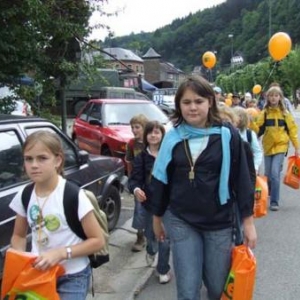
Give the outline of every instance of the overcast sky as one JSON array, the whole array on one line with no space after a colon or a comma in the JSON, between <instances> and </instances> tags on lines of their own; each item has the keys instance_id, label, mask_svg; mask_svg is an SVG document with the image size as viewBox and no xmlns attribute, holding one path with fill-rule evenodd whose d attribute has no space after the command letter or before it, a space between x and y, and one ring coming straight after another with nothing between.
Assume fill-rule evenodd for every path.
<instances>
[{"instance_id":1,"label":"overcast sky","mask_svg":"<svg viewBox=\"0 0 300 300\"><path fill-rule=\"evenodd\" d=\"M96 14L91 17L91 24L100 23L108 25L114 33L115 36L122 36L130 34L130 33L151 32L170 23L177 18L181 18L186 16L190 13L194 13L205 8L210 7L226 1L224 0L163 0L108 0L108 4L103 4L103 11L110 12L119 11L118 16L106 18L100 16ZM99 40L105 38L108 34L107 30L102 29L95 30L90 38Z\"/></svg>"}]
</instances>

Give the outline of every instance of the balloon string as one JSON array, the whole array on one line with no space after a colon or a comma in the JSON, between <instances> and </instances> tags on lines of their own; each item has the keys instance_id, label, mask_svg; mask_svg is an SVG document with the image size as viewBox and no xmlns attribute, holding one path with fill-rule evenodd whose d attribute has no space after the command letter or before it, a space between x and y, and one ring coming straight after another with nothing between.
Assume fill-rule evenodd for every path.
<instances>
[{"instance_id":1,"label":"balloon string","mask_svg":"<svg viewBox=\"0 0 300 300\"><path fill-rule=\"evenodd\" d=\"M270 72L268 77L263 86L262 90L264 91L266 85L270 78L278 63L277 61L276 61L273 66L272 70Z\"/></svg>"}]
</instances>

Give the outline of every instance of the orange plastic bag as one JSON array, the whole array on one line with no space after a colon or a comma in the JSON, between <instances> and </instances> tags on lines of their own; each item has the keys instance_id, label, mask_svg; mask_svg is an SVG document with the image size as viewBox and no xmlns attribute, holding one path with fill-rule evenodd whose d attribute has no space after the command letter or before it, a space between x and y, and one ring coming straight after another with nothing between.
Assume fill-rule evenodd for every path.
<instances>
[{"instance_id":1,"label":"orange plastic bag","mask_svg":"<svg viewBox=\"0 0 300 300\"><path fill-rule=\"evenodd\" d=\"M251 300L253 296L254 287L255 283L256 265L256 260L254 255L250 248L244 245L240 245L233 248L232 257L232 264L224 289L221 300Z\"/></svg>"},{"instance_id":2,"label":"orange plastic bag","mask_svg":"<svg viewBox=\"0 0 300 300\"><path fill-rule=\"evenodd\" d=\"M41 271L32 267L32 264L36 257L29 253L17 251L9 248L6 253L1 291L1 299L4 300L24 299L31 300L44 300L48 299L55 300L61 299L56 291L56 281L58 277L64 274L64 268L58 264L46 271Z\"/></svg>"},{"instance_id":3,"label":"orange plastic bag","mask_svg":"<svg viewBox=\"0 0 300 300\"><path fill-rule=\"evenodd\" d=\"M254 217L257 218L267 215L268 207L268 199L269 193L268 188L267 177L265 176L258 175L256 178L255 192L254 211Z\"/></svg>"},{"instance_id":4,"label":"orange plastic bag","mask_svg":"<svg viewBox=\"0 0 300 300\"><path fill-rule=\"evenodd\" d=\"M300 157L295 156L291 156L289 157L288 158L288 164L284 179L283 183L290 187L295 189L299 189L300 187Z\"/></svg>"}]
</instances>

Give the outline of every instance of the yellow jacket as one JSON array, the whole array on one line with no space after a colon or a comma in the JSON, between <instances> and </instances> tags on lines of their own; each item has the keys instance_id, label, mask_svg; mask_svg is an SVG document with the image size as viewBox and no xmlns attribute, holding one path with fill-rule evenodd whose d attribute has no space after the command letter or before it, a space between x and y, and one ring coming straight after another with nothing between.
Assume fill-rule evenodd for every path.
<instances>
[{"instance_id":1,"label":"yellow jacket","mask_svg":"<svg viewBox=\"0 0 300 300\"><path fill-rule=\"evenodd\" d=\"M290 139L295 148L299 150L298 128L296 123L292 115L288 112L283 114L279 107L275 108L268 107L261 111L254 121L251 121L249 127L253 130L259 135L263 135L262 142L264 153L266 156L273 155L279 153L286 153L288 149Z\"/></svg>"}]
</instances>

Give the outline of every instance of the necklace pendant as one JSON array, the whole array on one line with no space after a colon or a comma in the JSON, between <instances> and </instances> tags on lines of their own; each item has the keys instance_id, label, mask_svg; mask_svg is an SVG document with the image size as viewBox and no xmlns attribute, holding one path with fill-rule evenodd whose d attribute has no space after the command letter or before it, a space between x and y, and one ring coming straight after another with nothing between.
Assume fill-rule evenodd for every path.
<instances>
[{"instance_id":1,"label":"necklace pendant","mask_svg":"<svg viewBox=\"0 0 300 300\"><path fill-rule=\"evenodd\" d=\"M193 170L192 170L190 171L189 172L189 180L194 180L195 176L195 175Z\"/></svg>"}]
</instances>

